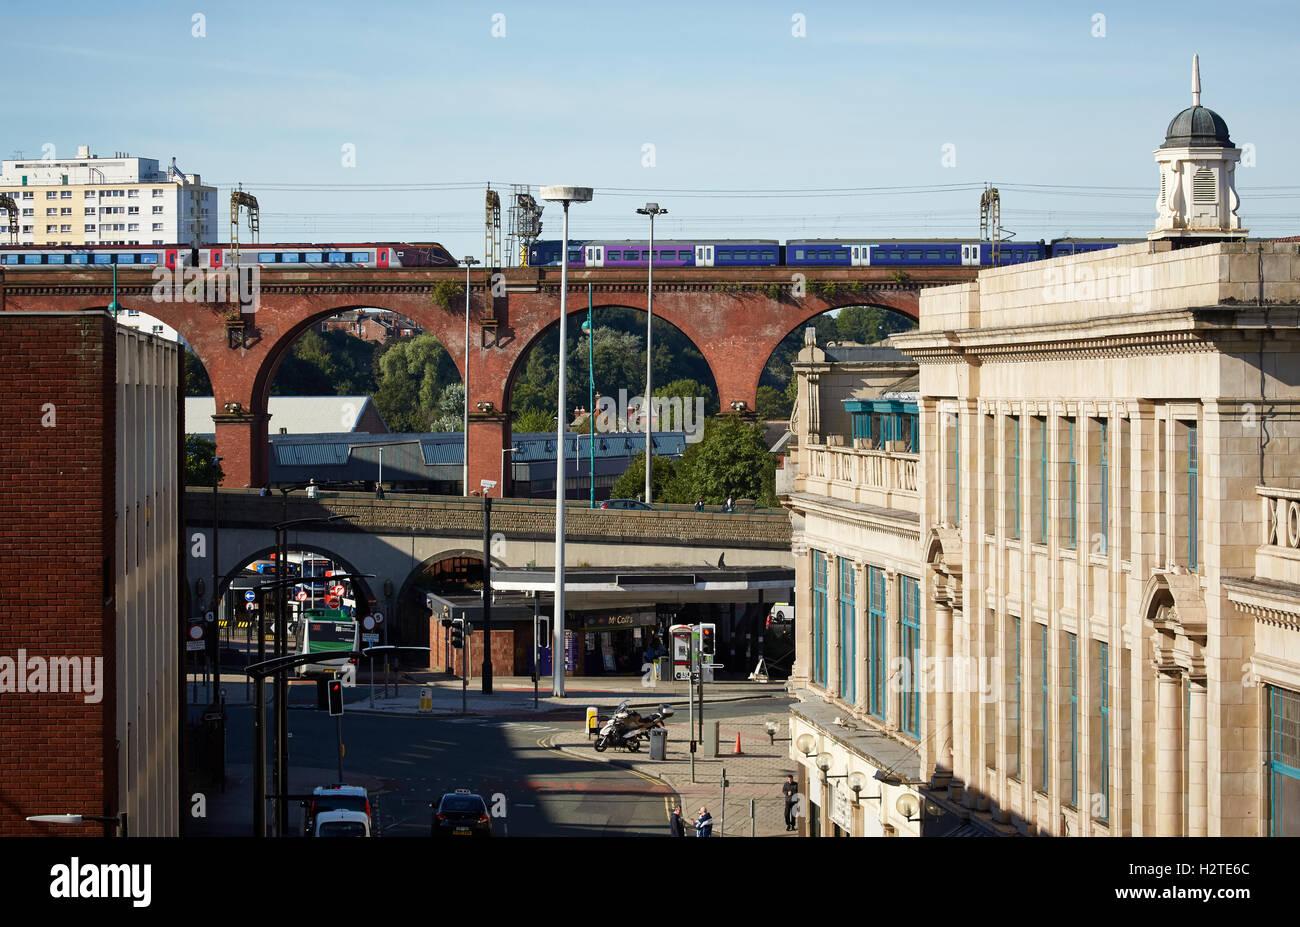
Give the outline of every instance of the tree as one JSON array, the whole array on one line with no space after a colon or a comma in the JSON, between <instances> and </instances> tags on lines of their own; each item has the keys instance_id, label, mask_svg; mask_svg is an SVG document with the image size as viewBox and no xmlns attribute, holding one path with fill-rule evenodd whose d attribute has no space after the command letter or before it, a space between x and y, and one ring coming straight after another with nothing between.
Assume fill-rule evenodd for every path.
<instances>
[{"instance_id":1,"label":"tree","mask_svg":"<svg viewBox=\"0 0 1300 927\"><path fill-rule=\"evenodd\" d=\"M855 342L862 344L871 344L882 340L892 333L909 329L912 325L906 318L894 312L873 306L850 306L841 310L836 320L838 340Z\"/></svg>"},{"instance_id":2,"label":"tree","mask_svg":"<svg viewBox=\"0 0 1300 927\"><path fill-rule=\"evenodd\" d=\"M644 448L632 458L623 474L616 480L611 491L611 498L634 498L643 500L645 483L645 453ZM674 476L673 462L668 458L656 455L653 459L651 471L652 501L668 501L665 496Z\"/></svg>"},{"instance_id":3,"label":"tree","mask_svg":"<svg viewBox=\"0 0 1300 927\"><path fill-rule=\"evenodd\" d=\"M452 383L443 390L436 406L438 417L429 424L429 430L433 432L457 432L462 431L464 424L464 387L462 383Z\"/></svg>"},{"instance_id":4,"label":"tree","mask_svg":"<svg viewBox=\"0 0 1300 927\"><path fill-rule=\"evenodd\" d=\"M392 432L424 432L432 429L432 423L443 414L439 409L439 402L448 384L460 385L459 373L447 352L434 336L426 333L413 338L391 343L379 356L376 364L378 385L374 395L376 407Z\"/></svg>"},{"instance_id":5,"label":"tree","mask_svg":"<svg viewBox=\"0 0 1300 927\"><path fill-rule=\"evenodd\" d=\"M716 415L718 411L718 400L713 390L696 380L687 378L679 378L654 389L654 396L667 398L680 397L684 405L690 401L691 409L695 409L695 399L702 397L704 401L704 416L711 416ZM696 420L692 411L692 421Z\"/></svg>"},{"instance_id":6,"label":"tree","mask_svg":"<svg viewBox=\"0 0 1300 927\"><path fill-rule=\"evenodd\" d=\"M196 354L187 347L185 351L184 390L184 396L188 397L197 396L213 396L213 388L205 368Z\"/></svg>"},{"instance_id":7,"label":"tree","mask_svg":"<svg viewBox=\"0 0 1300 927\"><path fill-rule=\"evenodd\" d=\"M212 486L214 479L218 482L224 478L224 473L219 463L215 462L216 452L216 445L214 441L192 434L185 437L185 480L187 486Z\"/></svg>"},{"instance_id":8,"label":"tree","mask_svg":"<svg viewBox=\"0 0 1300 927\"><path fill-rule=\"evenodd\" d=\"M367 395L374 392L373 359L377 349L374 344L342 331L307 331L296 341L277 372L272 389L272 395Z\"/></svg>"},{"instance_id":9,"label":"tree","mask_svg":"<svg viewBox=\"0 0 1300 927\"><path fill-rule=\"evenodd\" d=\"M674 476L663 501L690 503L702 496L708 504L721 504L730 496L753 499L761 505L775 505L774 484L775 459L767 450L763 425L746 423L735 415L707 422L703 439L689 448L674 467Z\"/></svg>"},{"instance_id":10,"label":"tree","mask_svg":"<svg viewBox=\"0 0 1300 927\"><path fill-rule=\"evenodd\" d=\"M786 393L765 385L760 385L757 390L756 402L758 418L766 420L779 420L788 418L792 408L792 404L787 398ZM793 376L790 381L794 382Z\"/></svg>"},{"instance_id":11,"label":"tree","mask_svg":"<svg viewBox=\"0 0 1300 927\"><path fill-rule=\"evenodd\" d=\"M554 413L549 414L541 410L530 409L516 413L512 421L512 433L555 433L556 429Z\"/></svg>"}]
</instances>

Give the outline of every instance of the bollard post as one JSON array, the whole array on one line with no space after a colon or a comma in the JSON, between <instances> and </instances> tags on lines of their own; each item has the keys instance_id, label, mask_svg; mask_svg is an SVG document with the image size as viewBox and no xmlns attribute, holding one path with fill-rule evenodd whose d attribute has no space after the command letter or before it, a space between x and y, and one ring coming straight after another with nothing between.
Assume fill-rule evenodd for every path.
<instances>
[{"instance_id":1,"label":"bollard post","mask_svg":"<svg viewBox=\"0 0 1300 927\"><path fill-rule=\"evenodd\" d=\"M725 827L726 790L728 783L726 776L726 770L723 766L721 778L721 790L720 825L719 830L720 836L726 836Z\"/></svg>"},{"instance_id":2,"label":"bollard post","mask_svg":"<svg viewBox=\"0 0 1300 927\"><path fill-rule=\"evenodd\" d=\"M751 838L755 836L755 799L751 798L749 803L750 807Z\"/></svg>"}]
</instances>

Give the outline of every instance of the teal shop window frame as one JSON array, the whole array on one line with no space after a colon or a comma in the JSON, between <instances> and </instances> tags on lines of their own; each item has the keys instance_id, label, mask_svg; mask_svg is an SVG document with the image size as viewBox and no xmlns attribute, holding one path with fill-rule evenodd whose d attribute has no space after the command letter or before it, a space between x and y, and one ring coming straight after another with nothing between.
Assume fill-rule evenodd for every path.
<instances>
[{"instance_id":1,"label":"teal shop window frame","mask_svg":"<svg viewBox=\"0 0 1300 927\"><path fill-rule=\"evenodd\" d=\"M887 610L885 572L880 568L868 566L869 617L869 640L870 658L869 663L870 689L868 701L868 712L882 722L886 720L887 646Z\"/></svg>"},{"instance_id":2,"label":"teal shop window frame","mask_svg":"<svg viewBox=\"0 0 1300 927\"><path fill-rule=\"evenodd\" d=\"M826 630L827 606L827 571L826 554L813 549L812 554L813 570L813 683L825 687L827 675L827 652L828 646Z\"/></svg>"},{"instance_id":3,"label":"teal shop window frame","mask_svg":"<svg viewBox=\"0 0 1300 927\"><path fill-rule=\"evenodd\" d=\"M856 701L856 676L855 589L855 573L852 562L845 558L839 558L839 628L840 650L839 673L839 696L852 704Z\"/></svg>"}]
</instances>

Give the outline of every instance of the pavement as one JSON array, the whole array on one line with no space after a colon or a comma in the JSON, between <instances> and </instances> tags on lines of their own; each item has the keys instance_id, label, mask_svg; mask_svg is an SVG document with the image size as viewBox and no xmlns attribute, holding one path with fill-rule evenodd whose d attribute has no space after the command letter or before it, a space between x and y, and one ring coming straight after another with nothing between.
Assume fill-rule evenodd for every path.
<instances>
[{"instance_id":1,"label":"pavement","mask_svg":"<svg viewBox=\"0 0 1300 927\"><path fill-rule=\"evenodd\" d=\"M701 807L707 807L713 819L712 836L797 836L785 829L782 787L786 775L796 773L796 764L788 757L789 725L785 709L774 710L769 718L779 724L774 744L764 728L764 718L720 719L718 757L708 756L705 743L698 744L692 771L689 724L682 711L666 724L669 733L665 760L650 760L647 747L636 753L613 749L597 754L586 732L579 727L548 737L545 742L565 753L592 762L614 764L666 785L678 795L688 836L695 836L691 826ZM709 719L706 699L704 736L711 737L713 724ZM724 769L727 781L724 807L722 781ZM738 735L742 753L734 753Z\"/></svg>"}]
</instances>

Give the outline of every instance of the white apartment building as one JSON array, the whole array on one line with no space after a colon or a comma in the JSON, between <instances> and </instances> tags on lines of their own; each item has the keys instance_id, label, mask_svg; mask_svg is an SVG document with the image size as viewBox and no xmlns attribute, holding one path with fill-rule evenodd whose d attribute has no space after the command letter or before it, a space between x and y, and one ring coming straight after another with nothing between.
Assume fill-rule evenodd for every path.
<instances>
[{"instance_id":1,"label":"white apartment building","mask_svg":"<svg viewBox=\"0 0 1300 927\"><path fill-rule=\"evenodd\" d=\"M119 153L110 158L91 154L88 146L78 146L76 158L7 159L0 162L0 192L13 198L18 214L18 243L29 245L114 245L209 244L217 241L217 188L203 185L199 174L185 174L172 165L160 168L158 161Z\"/></svg>"}]
</instances>

